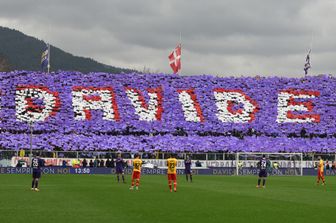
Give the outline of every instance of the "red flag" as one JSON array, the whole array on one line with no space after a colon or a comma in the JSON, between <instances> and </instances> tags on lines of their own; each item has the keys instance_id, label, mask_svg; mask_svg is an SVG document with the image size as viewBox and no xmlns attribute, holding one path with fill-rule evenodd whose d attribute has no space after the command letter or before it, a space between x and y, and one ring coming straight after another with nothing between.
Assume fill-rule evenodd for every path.
<instances>
[{"instance_id":1,"label":"red flag","mask_svg":"<svg viewBox=\"0 0 336 223\"><path fill-rule=\"evenodd\" d=\"M169 57L169 63L174 73L174 74L178 73L181 68L181 44L179 44L172 52L169 56L168 59Z\"/></svg>"}]
</instances>

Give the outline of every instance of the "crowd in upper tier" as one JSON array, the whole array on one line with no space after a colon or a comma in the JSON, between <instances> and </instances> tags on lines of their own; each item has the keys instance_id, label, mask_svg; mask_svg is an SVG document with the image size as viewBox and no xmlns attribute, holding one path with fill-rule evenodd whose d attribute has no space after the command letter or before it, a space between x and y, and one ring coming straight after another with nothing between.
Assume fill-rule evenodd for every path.
<instances>
[{"instance_id":1,"label":"crowd in upper tier","mask_svg":"<svg viewBox=\"0 0 336 223\"><path fill-rule=\"evenodd\" d=\"M192 76L178 76L159 74L116 74L96 73L84 74L76 72L60 72L48 74L31 72L0 73L0 149L17 149L30 148L31 132L33 149L56 150L107 150L130 151L188 151L192 152L223 151L308 152L312 151L325 152L336 152L336 79L329 75L302 78L260 77L226 77L222 78L208 75Z\"/></svg>"}]
</instances>

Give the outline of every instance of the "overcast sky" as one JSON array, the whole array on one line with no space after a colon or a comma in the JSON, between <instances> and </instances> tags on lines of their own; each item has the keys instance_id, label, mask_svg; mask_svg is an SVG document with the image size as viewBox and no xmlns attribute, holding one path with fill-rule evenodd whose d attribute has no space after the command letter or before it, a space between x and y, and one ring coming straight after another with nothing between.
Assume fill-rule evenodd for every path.
<instances>
[{"instance_id":1,"label":"overcast sky","mask_svg":"<svg viewBox=\"0 0 336 223\"><path fill-rule=\"evenodd\" d=\"M260 75L302 76L306 53L312 44L312 53L311 58L312 68L309 72L313 74L328 73L336 74L336 0L329 0L243 0L148 0L144 1L140 0L129 1L123 0L0 0L0 25L16 29L32 36L36 37L75 55L90 57L100 62L115 66L142 70L145 66L153 72L172 73L168 63L168 54L172 51L179 41L181 31L182 41L182 74L245 75L243 76Z\"/></svg>"}]
</instances>

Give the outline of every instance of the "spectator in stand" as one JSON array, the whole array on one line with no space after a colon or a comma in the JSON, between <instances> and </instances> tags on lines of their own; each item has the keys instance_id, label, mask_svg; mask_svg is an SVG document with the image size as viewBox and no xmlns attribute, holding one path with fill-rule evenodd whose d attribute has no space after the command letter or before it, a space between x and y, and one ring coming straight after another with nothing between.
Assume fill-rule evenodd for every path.
<instances>
[{"instance_id":1,"label":"spectator in stand","mask_svg":"<svg viewBox=\"0 0 336 223\"><path fill-rule=\"evenodd\" d=\"M19 154L20 157L25 157L25 150L24 149L20 149ZM22 166L21 165L21 167L22 167Z\"/></svg>"},{"instance_id":2,"label":"spectator in stand","mask_svg":"<svg viewBox=\"0 0 336 223\"><path fill-rule=\"evenodd\" d=\"M94 167L98 167L99 165L99 161L96 157L94 161L93 164L94 162Z\"/></svg>"},{"instance_id":3,"label":"spectator in stand","mask_svg":"<svg viewBox=\"0 0 336 223\"><path fill-rule=\"evenodd\" d=\"M94 162L91 160L90 159L89 165L90 167L94 167Z\"/></svg>"},{"instance_id":4,"label":"spectator in stand","mask_svg":"<svg viewBox=\"0 0 336 223\"><path fill-rule=\"evenodd\" d=\"M72 167L75 168L80 168L80 160L78 159L73 159L72 162Z\"/></svg>"},{"instance_id":5,"label":"spectator in stand","mask_svg":"<svg viewBox=\"0 0 336 223\"><path fill-rule=\"evenodd\" d=\"M331 167L331 169L336 169L336 161L333 161Z\"/></svg>"},{"instance_id":6,"label":"spectator in stand","mask_svg":"<svg viewBox=\"0 0 336 223\"><path fill-rule=\"evenodd\" d=\"M243 165L243 162L240 160L239 160L237 165L239 170L242 169Z\"/></svg>"},{"instance_id":7,"label":"spectator in stand","mask_svg":"<svg viewBox=\"0 0 336 223\"><path fill-rule=\"evenodd\" d=\"M109 158L108 158L105 163L105 166L108 168L110 168L110 164L111 166L110 162Z\"/></svg>"},{"instance_id":8,"label":"spectator in stand","mask_svg":"<svg viewBox=\"0 0 336 223\"><path fill-rule=\"evenodd\" d=\"M276 169L280 168L279 167L279 166L278 162L274 162L273 164L273 168Z\"/></svg>"},{"instance_id":9,"label":"spectator in stand","mask_svg":"<svg viewBox=\"0 0 336 223\"><path fill-rule=\"evenodd\" d=\"M105 167L104 164L104 160L102 159L101 158L99 167Z\"/></svg>"},{"instance_id":10,"label":"spectator in stand","mask_svg":"<svg viewBox=\"0 0 336 223\"><path fill-rule=\"evenodd\" d=\"M202 164L198 159L195 164L196 167L202 167Z\"/></svg>"},{"instance_id":11,"label":"spectator in stand","mask_svg":"<svg viewBox=\"0 0 336 223\"><path fill-rule=\"evenodd\" d=\"M314 162L314 169L317 169L318 165L317 166L317 162Z\"/></svg>"},{"instance_id":12,"label":"spectator in stand","mask_svg":"<svg viewBox=\"0 0 336 223\"><path fill-rule=\"evenodd\" d=\"M26 163L26 161L22 159L21 159L19 160L18 161L18 162L16 166L17 167L23 167Z\"/></svg>"},{"instance_id":13,"label":"spectator in stand","mask_svg":"<svg viewBox=\"0 0 336 223\"><path fill-rule=\"evenodd\" d=\"M83 163L82 161L82 166L85 167L87 167L87 163L88 164L86 159L84 157Z\"/></svg>"},{"instance_id":14,"label":"spectator in stand","mask_svg":"<svg viewBox=\"0 0 336 223\"><path fill-rule=\"evenodd\" d=\"M115 162L112 156L110 163L110 167L113 168L115 167Z\"/></svg>"},{"instance_id":15,"label":"spectator in stand","mask_svg":"<svg viewBox=\"0 0 336 223\"><path fill-rule=\"evenodd\" d=\"M67 167L67 162L68 161L64 160L62 162L62 167L65 167L63 168Z\"/></svg>"}]
</instances>

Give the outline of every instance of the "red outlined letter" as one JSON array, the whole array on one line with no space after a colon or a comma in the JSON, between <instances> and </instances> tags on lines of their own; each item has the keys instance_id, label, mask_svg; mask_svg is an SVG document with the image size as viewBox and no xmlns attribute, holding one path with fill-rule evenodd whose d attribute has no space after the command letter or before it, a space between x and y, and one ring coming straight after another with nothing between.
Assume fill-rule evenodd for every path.
<instances>
[{"instance_id":1,"label":"red outlined letter","mask_svg":"<svg viewBox=\"0 0 336 223\"><path fill-rule=\"evenodd\" d=\"M294 100L297 99L308 99L318 97L321 93L317 91L297 90L290 89L288 90L282 90L278 95L278 108L277 123L309 123L313 122L317 123L320 122L320 115L311 113L314 107L313 101L309 100L302 102ZM296 114L293 112L310 112L310 114Z\"/></svg>"},{"instance_id":2,"label":"red outlined letter","mask_svg":"<svg viewBox=\"0 0 336 223\"><path fill-rule=\"evenodd\" d=\"M59 110L60 106L60 101L59 97L58 92L54 92L50 91L47 87L42 86L26 85L17 86L15 99L16 103L16 119L22 121L27 122L31 122L46 121L47 118L51 116L55 116ZM39 101L41 103L36 103Z\"/></svg>"},{"instance_id":3,"label":"red outlined letter","mask_svg":"<svg viewBox=\"0 0 336 223\"><path fill-rule=\"evenodd\" d=\"M255 119L255 115L258 110L258 106L257 102L253 100L242 91L240 90L229 90L220 88L214 89L214 94L216 101L217 110L218 110L217 116L219 120L223 122L240 123L247 123L251 122ZM240 104L244 107L235 110L234 107L235 104Z\"/></svg>"},{"instance_id":4,"label":"red outlined letter","mask_svg":"<svg viewBox=\"0 0 336 223\"><path fill-rule=\"evenodd\" d=\"M189 89L185 90L177 90L179 94L179 100L182 106L182 108L184 112L184 116L186 121L195 122L204 122L204 119L202 111L199 103L198 102L197 97L194 91L194 89Z\"/></svg>"},{"instance_id":5,"label":"red outlined letter","mask_svg":"<svg viewBox=\"0 0 336 223\"><path fill-rule=\"evenodd\" d=\"M129 87L125 87L126 93L134 108L136 113L141 121L160 121L162 116L163 108L163 104L162 89L161 87L155 88L151 88L147 89L149 97L149 100L147 104L146 102L142 92L140 90L133 88Z\"/></svg>"},{"instance_id":6,"label":"red outlined letter","mask_svg":"<svg viewBox=\"0 0 336 223\"><path fill-rule=\"evenodd\" d=\"M74 110L75 116L75 120L91 120L91 110L103 110L103 120L118 121L120 120L115 94L112 87L102 87L98 88L94 87L81 87L77 86L73 87L72 94L72 102Z\"/></svg>"}]
</instances>

